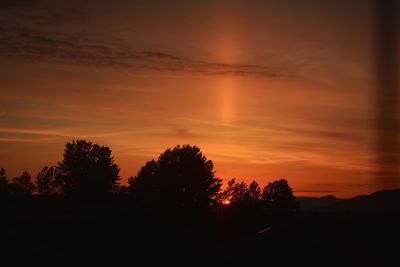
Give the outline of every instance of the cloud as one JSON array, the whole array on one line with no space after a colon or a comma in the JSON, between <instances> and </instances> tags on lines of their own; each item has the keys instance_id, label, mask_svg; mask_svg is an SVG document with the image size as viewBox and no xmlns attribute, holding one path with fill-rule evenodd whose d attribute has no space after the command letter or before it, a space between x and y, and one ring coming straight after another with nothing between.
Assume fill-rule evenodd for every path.
<instances>
[{"instance_id":1,"label":"cloud","mask_svg":"<svg viewBox=\"0 0 400 267\"><path fill-rule=\"evenodd\" d=\"M49 143L54 142L54 139L52 138L14 138L0 137L0 144L1 142L6 143L35 143L33 144L42 143Z\"/></svg>"},{"instance_id":2,"label":"cloud","mask_svg":"<svg viewBox=\"0 0 400 267\"><path fill-rule=\"evenodd\" d=\"M358 188L362 188L369 187L370 185L366 183L329 183L315 183L312 185L321 188L327 187L332 188L351 188L355 190Z\"/></svg>"},{"instance_id":3,"label":"cloud","mask_svg":"<svg viewBox=\"0 0 400 267\"><path fill-rule=\"evenodd\" d=\"M330 190L295 190L292 192L297 193L334 193L338 191Z\"/></svg>"},{"instance_id":4,"label":"cloud","mask_svg":"<svg viewBox=\"0 0 400 267\"><path fill-rule=\"evenodd\" d=\"M286 71L260 65L240 64L228 64L221 62L206 61L181 57L177 55L160 51L133 49L122 45L115 40L111 41L105 41L106 38L100 38L86 31L84 35L66 27L53 27L59 23L64 24L66 22L55 21L53 13L49 12L42 14L32 8L23 1L19 1L15 3L8 1L0 1L0 15L4 15L0 22L0 55L9 58L19 58L56 64L74 65L101 68L112 68L121 70L148 71L157 71L175 73L190 73L202 75L228 75L241 76L254 75L266 77L294 76ZM74 21L79 17L79 13L73 16Z\"/></svg>"},{"instance_id":5,"label":"cloud","mask_svg":"<svg viewBox=\"0 0 400 267\"><path fill-rule=\"evenodd\" d=\"M56 138L54 137L63 138L99 138L110 137L132 133L128 131L110 132L104 132L100 133L96 131L96 133L88 131L84 131L75 129L31 129L7 128L0 128L0 141L4 139L4 141L23 140L32 140L36 139L40 141L42 139L51 140L48 138ZM1 134L7 134L7 137L1 138ZM29 136L29 138L24 137L20 138L17 136Z\"/></svg>"},{"instance_id":6,"label":"cloud","mask_svg":"<svg viewBox=\"0 0 400 267\"><path fill-rule=\"evenodd\" d=\"M89 41L83 42L73 41L66 35L59 34L47 35L39 31L20 28L13 29L0 26L0 52L3 56L21 58L52 63L93 67L105 67L122 69L145 70L173 72L188 72L196 74L211 75L233 75L237 76L252 75L271 77L288 76L288 74L277 72L263 66L254 65L232 64L226 64L214 62L200 61L183 58L177 56L156 51L133 51L124 49L109 45L97 45Z\"/></svg>"},{"instance_id":7,"label":"cloud","mask_svg":"<svg viewBox=\"0 0 400 267\"><path fill-rule=\"evenodd\" d=\"M0 0L0 10L3 9L23 9L32 5L38 1L30 0Z\"/></svg>"}]
</instances>

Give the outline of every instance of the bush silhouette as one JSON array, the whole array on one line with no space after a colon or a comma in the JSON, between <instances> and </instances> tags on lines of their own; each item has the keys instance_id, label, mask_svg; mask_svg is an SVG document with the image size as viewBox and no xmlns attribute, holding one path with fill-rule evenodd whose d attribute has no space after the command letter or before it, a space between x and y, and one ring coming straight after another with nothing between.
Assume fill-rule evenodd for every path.
<instances>
[{"instance_id":1,"label":"bush silhouette","mask_svg":"<svg viewBox=\"0 0 400 267\"><path fill-rule=\"evenodd\" d=\"M207 207L217 202L217 198L221 185L221 180L215 177L213 169L214 166L211 160L207 160L198 147L188 145L178 146L172 149L168 149L160 155L157 161L153 160L148 162L142 167L137 176L129 180L129 190L133 197L138 197L147 202L159 205L165 205L177 207Z\"/></svg>"},{"instance_id":2,"label":"bush silhouette","mask_svg":"<svg viewBox=\"0 0 400 267\"><path fill-rule=\"evenodd\" d=\"M56 183L62 193L68 195L91 196L102 196L110 194L117 190L119 178L119 168L114 162L110 148L96 144L83 140L77 140L70 143L66 143L62 161L58 163L57 170Z\"/></svg>"}]
</instances>

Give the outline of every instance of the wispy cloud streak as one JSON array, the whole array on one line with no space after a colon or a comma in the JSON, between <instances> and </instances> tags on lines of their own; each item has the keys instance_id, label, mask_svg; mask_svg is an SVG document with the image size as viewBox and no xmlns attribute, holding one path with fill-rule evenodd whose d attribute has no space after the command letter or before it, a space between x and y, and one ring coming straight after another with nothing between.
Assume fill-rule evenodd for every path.
<instances>
[{"instance_id":1,"label":"wispy cloud streak","mask_svg":"<svg viewBox=\"0 0 400 267\"><path fill-rule=\"evenodd\" d=\"M32 15L28 16L26 14L21 17L22 21L17 21L5 18L0 20L0 54L4 57L29 59L33 61L39 61L58 64L73 65L102 68L115 68L121 70L133 70L138 71L145 70L178 73L189 73L205 75L232 75L237 76L254 75L273 78L283 76L294 76L286 71L261 65L243 64L229 64L221 62L214 62L182 57L172 54L159 51L143 50L137 50L126 47L118 43L107 42L100 40L89 34L83 37L71 31L65 30L55 30L49 27L34 27L37 16L33 21ZM0 6L0 15L11 8L7 5L4 9L4 4ZM46 21L46 16L41 18ZM16 14L17 17L22 15Z\"/></svg>"}]
</instances>

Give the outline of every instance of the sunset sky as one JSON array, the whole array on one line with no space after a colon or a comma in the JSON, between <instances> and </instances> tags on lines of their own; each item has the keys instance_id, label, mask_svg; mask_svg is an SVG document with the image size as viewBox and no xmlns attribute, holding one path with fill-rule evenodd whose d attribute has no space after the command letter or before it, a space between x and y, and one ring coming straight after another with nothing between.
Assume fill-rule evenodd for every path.
<instances>
[{"instance_id":1,"label":"sunset sky","mask_svg":"<svg viewBox=\"0 0 400 267\"><path fill-rule=\"evenodd\" d=\"M372 146L374 134L372 37L373 15L371 3L363 0L333 1L217 1L213 0L191 1L66 1L52 0L44 1L0 0L0 166L6 169L9 179L27 169L34 176L45 165L55 165L62 157L64 144L74 139L85 139L111 147L123 181L135 174L146 161L156 157L167 148L180 144L198 145L207 157L214 162L217 176L224 179L235 178L246 181L257 180L261 185L278 178L287 178L296 195L318 196L332 194L341 197L349 197L378 190L373 185L374 156Z\"/></svg>"}]
</instances>

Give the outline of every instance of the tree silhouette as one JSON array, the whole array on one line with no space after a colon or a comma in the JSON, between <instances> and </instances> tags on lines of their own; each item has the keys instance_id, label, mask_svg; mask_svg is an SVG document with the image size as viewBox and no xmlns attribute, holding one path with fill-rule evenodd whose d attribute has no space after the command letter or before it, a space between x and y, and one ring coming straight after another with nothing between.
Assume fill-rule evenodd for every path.
<instances>
[{"instance_id":1,"label":"tree silhouette","mask_svg":"<svg viewBox=\"0 0 400 267\"><path fill-rule=\"evenodd\" d=\"M150 161L146 162L146 164L141 168L136 177L130 177L128 181L129 186L128 191L131 195L131 196L137 200L143 200L148 201L152 198L156 196L153 195L158 195L157 180L156 175L158 166L155 160Z\"/></svg>"},{"instance_id":2,"label":"tree silhouette","mask_svg":"<svg viewBox=\"0 0 400 267\"><path fill-rule=\"evenodd\" d=\"M257 182L253 181L248 185L244 182L236 183L236 179L231 179L233 180L228 181L228 185L226 189L222 192L223 197L222 197L224 201L228 201L232 206L244 206L248 207L257 206L261 206L261 194L261 190Z\"/></svg>"},{"instance_id":3,"label":"tree silhouette","mask_svg":"<svg viewBox=\"0 0 400 267\"><path fill-rule=\"evenodd\" d=\"M229 201L229 203L234 204L243 201L249 197L249 190L247 184L244 182L236 183L236 179L231 179L228 183L228 184L227 188L223 191L223 197L224 199Z\"/></svg>"},{"instance_id":4,"label":"tree silhouette","mask_svg":"<svg viewBox=\"0 0 400 267\"><path fill-rule=\"evenodd\" d=\"M0 196L4 196L8 195L8 191L9 183L7 179L5 170L2 167L0 170Z\"/></svg>"},{"instance_id":5,"label":"tree silhouette","mask_svg":"<svg viewBox=\"0 0 400 267\"><path fill-rule=\"evenodd\" d=\"M148 201L169 205L177 207L206 207L216 203L218 194L221 186L221 180L215 177L213 169L214 166L211 160L207 160L198 147L188 145L178 146L172 149L168 149L160 155L157 161L152 160L146 163L141 169L136 177L129 180L129 190L133 196L140 197Z\"/></svg>"},{"instance_id":6,"label":"tree silhouette","mask_svg":"<svg viewBox=\"0 0 400 267\"><path fill-rule=\"evenodd\" d=\"M32 178L29 174L29 173L25 171L19 176L14 178L9 185L10 190L11 194L18 196L29 196L33 194L35 190L35 186L33 182L32 183Z\"/></svg>"},{"instance_id":7,"label":"tree silhouette","mask_svg":"<svg viewBox=\"0 0 400 267\"><path fill-rule=\"evenodd\" d=\"M36 188L39 194L45 195L49 195L54 194L57 192L56 179L55 181L56 175L56 171L54 167L50 167L46 166L37 174L36 181Z\"/></svg>"},{"instance_id":8,"label":"tree silhouette","mask_svg":"<svg viewBox=\"0 0 400 267\"><path fill-rule=\"evenodd\" d=\"M249 191L249 198L255 200L260 200L262 195L261 193L261 189L256 181L252 181L249 185L248 189Z\"/></svg>"},{"instance_id":9,"label":"tree silhouette","mask_svg":"<svg viewBox=\"0 0 400 267\"><path fill-rule=\"evenodd\" d=\"M62 161L58 163L57 170L56 183L59 187L62 193L67 195L92 196L102 196L110 194L117 190L119 178L119 168L114 162L110 148L96 144L83 140L77 140L70 143L66 143Z\"/></svg>"},{"instance_id":10,"label":"tree silhouette","mask_svg":"<svg viewBox=\"0 0 400 267\"><path fill-rule=\"evenodd\" d=\"M288 183L286 179L279 179L281 180L274 181L268 184L263 190L263 199L266 203L267 207L274 211L284 211L282 212L291 211L297 209L298 204Z\"/></svg>"}]
</instances>

